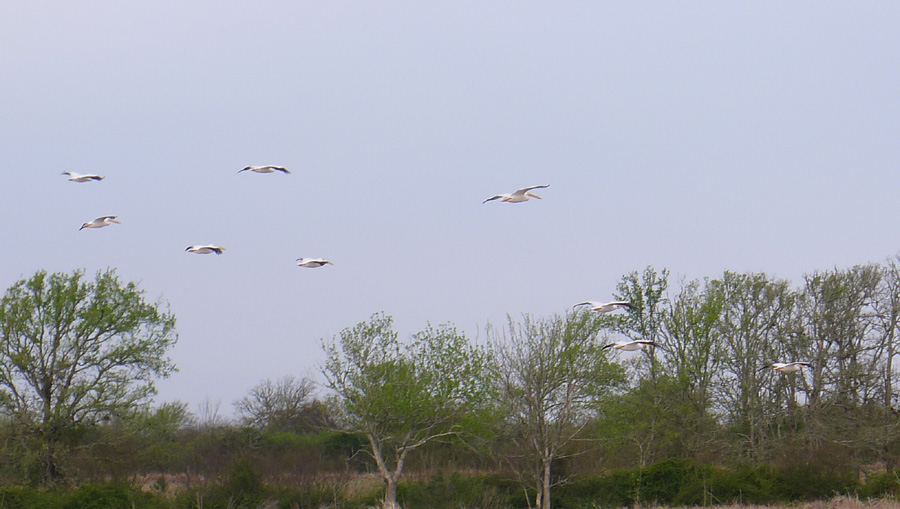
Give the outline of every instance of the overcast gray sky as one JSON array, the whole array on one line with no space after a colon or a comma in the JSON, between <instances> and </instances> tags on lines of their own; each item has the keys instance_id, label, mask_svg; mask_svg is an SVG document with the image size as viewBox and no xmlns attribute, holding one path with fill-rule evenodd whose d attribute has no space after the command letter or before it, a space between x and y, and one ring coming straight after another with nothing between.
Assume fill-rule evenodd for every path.
<instances>
[{"instance_id":1,"label":"overcast gray sky","mask_svg":"<svg viewBox=\"0 0 900 509\"><path fill-rule=\"evenodd\" d=\"M0 155L4 167L0 193L0 288L40 271L117 269L123 279L139 281L149 298L167 301L178 318L179 344L170 352L181 371L162 383L156 402L183 400L195 411L203 401L220 402L222 413L260 381L289 374L316 377L323 357L319 343L381 310L392 316L403 338L431 323L453 322L471 338L484 338L483 326L526 313L543 316L566 312L578 301L609 299L622 275L652 265L679 278L718 277L723 271L764 272L799 283L803 273L884 260L900 251L897 221L900 204L900 2L608 2L460 1L451 2L239 1L64 2L0 1ZM535 184L550 184L540 199L519 204L481 203L488 196ZM292 175L236 173L251 163L285 165ZM81 223L105 214L118 215L123 224L79 232ZM209 242L228 248L222 256L188 254L184 247ZM70 184L62 171L105 174L101 183ZM313 270L295 266L299 256L326 257L335 265Z\"/></svg>"}]
</instances>

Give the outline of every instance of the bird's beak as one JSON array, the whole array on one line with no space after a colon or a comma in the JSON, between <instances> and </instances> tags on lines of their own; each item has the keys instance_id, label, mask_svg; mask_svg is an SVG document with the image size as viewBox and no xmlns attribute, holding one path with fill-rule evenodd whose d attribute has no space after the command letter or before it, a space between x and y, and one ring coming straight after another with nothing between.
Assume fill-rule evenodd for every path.
<instances>
[{"instance_id":1,"label":"bird's beak","mask_svg":"<svg viewBox=\"0 0 900 509\"><path fill-rule=\"evenodd\" d=\"M528 192L530 193L527 193L526 192L527 196L538 199L542 199L541 197L535 194Z\"/></svg>"},{"instance_id":2,"label":"bird's beak","mask_svg":"<svg viewBox=\"0 0 900 509\"><path fill-rule=\"evenodd\" d=\"M113 223L122 224L116 219L110 219L110 222L115 222Z\"/></svg>"},{"instance_id":3,"label":"bird's beak","mask_svg":"<svg viewBox=\"0 0 900 509\"><path fill-rule=\"evenodd\" d=\"M79 231L83 229L87 226L87 223L84 223L79 229Z\"/></svg>"}]
</instances>

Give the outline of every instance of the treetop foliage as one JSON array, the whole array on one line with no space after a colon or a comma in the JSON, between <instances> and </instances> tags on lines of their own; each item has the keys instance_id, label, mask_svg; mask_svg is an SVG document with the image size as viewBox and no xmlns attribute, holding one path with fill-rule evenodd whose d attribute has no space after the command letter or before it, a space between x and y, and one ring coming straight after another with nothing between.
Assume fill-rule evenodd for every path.
<instances>
[{"instance_id":1,"label":"treetop foliage","mask_svg":"<svg viewBox=\"0 0 900 509\"><path fill-rule=\"evenodd\" d=\"M49 448L45 460L48 478L57 475L53 448L64 428L94 423L147 402L155 392L154 379L167 376L176 368L165 353L177 340L173 315L144 300L144 292L134 283L122 283L112 269L97 274L93 281L86 279L82 270L70 274L39 272L30 278L14 283L0 300L0 408L20 426L37 431Z\"/></svg>"}]
</instances>

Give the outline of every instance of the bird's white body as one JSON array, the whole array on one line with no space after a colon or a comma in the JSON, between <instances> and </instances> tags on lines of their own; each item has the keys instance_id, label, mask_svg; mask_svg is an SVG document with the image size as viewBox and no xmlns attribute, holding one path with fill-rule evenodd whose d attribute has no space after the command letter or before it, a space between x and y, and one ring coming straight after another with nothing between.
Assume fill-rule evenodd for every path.
<instances>
[{"instance_id":1,"label":"bird's white body","mask_svg":"<svg viewBox=\"0 0 900 509\"><path fill-rule=\"evenodd\" d=\"M648 340L633 340L635 341L622 342L618 342L605 345L602 349L612 348L616 350L627 351L635 351L642 350L649 346L658 347L656 342Z\"/></svg>"},{"instance_id":2,"label":"bird's white body","mask_svg":"<svg viewBox=\"0 0 900 509\"><path fill-rule=\"evenodd\" d=\"M763 368L770 368L776 371L783 373L791 373L796 372L800 370L804 367L812 367L812 364L809 362L793 362L787 363L777 362Z\"/></svg>"},{"instance_id":3,"label":"bird's white body","mask_svg":"<svg viewBox=\"0 0 900 509\"><path fill-rule=\"evenodd\" d=\"M80 183L92 181L101 181L104 177L99 175L93 174L81 174L73 172L63 172L62 175L68 175L68 180L74 182L80 182Z\"/></svg>"},{"instance_id":4,"label":"bird's white body","mask_svg":"<svg viewBox=\"0 0 900 509\"><path fill-rule=\"evenodd\" d=\"M198 254L207 254L214 253L220 256L225 249L225 248L221 246L213 245L193 245L188 247L185 251Z\"/></svg>"},{"instance_id":5,"label":"bird's white body","mask_svg":"<svg viewBox=\"0 0 900 509\"><path fill-rule=\"evenodd\" d=\"M489 201L498 200L509 203L519 203L527 201L531 198L541 199L541 197L529 191L540 188L546 188L550 185L540 185L538 186L533 186L519 189L509 194L499 194L489 198L484 201L483 204Z\"/></svg>"},{"instance_id":6,"label":"bird's white body","mask_svg":"<svg viewBox=\"0 0 900 509\"><path fill-rule=\"evenodd\" d=\"M114 223L119 224L121 223L117 220L117 216L102 216L97 218L90 222L83 223L83 224L79 230L86 228L100 228L108 226Z\"/></svg>"},{"instance_id":7,"label":"bird's white body","mask_svg":"<svg viewBox=\"0 0 900 509\"><path fill-rule=\"evenodd\" d=\"M272 173L278 171L287 174L291 172L284 167L271 165L267 165L265 166L248 166L238 171L238 173L245 171L251 171L257 173Z\"/></svg>"},{"instance_id":8,"label":"bird's white body","mask_svg":"<svg viewBox=\"0 0 900 509\"><path fill-rule=\"evenodd\" d=\"M333 265L333 263L327 260L319 258L300 258L296 260L298 261L297 265L301 267L312 268L318 268L323 266L327 264Z\"/></svg>"},{"instance_id":9,"label":"bird's white body","mask_svg":"<svg viewBox=\"0 0 900 509\"><path fill-rule=\"evenodd\" d=\"M589 306L592 311L601 313L605 313L624 308L634 308L629 302L623 301L604 302L592 301L587 301L575 305L574 307L583 306Z\"/></svg>"}]
</instances>

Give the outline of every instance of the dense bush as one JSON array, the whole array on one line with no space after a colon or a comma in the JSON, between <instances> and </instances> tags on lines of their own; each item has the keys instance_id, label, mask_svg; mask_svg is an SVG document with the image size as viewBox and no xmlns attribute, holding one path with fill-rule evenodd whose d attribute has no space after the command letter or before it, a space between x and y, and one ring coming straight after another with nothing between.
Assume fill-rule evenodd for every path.
<instances>
[{"instance_id":1,"label":"dense bush","mask_svg":"<svg viewBox=\"0 0 900 509\"><path fill-rule=\"evenodd\" d=\"M900 494L900 470L886 472L870 475L866 480L865 484L859 489L859 496L865 498L897 498Z\"/></svg>"},{"instance_id":2,"label":"dense bush","mask_svg":"<svg viewBox=\"0 0 900 509\"><path fill-rule=\"evenodd\" d=\"M498 476L464 476L454 472L449 475L440 473L424 481L402 483L398 488L398 501L405 507L427 507L433 509L455 509L460 507L497 508L509 507L509 498L508 491L512 487Z\"/></svg>"},{"instance_id":3,"label":"dense bush","mask_svg":"<svg viewBox=\"0 0 900 509\"><path fill-rule=\"evenodd\" d=\"M835 472L821 465L796 465L780 469L765 466L728 469L705 465L684 459L674 459L657 463L646 468L619 469L600 475L574 475L553 490L553 506L562 509L579 509L659 504L677 506L722 505L735 503L754 504L773 504L829 499L837 495L847 495L871 498L891 497L900 492L900 471L871 475L865 484L860 485L852 474ZM48 490L34 487L0 487L0 509L94 509L117 508L152 509L196 509L279 507L284 509L330 507L337 509L350 509L378 506L384 488L373 482L363 489L346 490L347 483L318 481L292 486L278 486L265 483L251 457L246 457L232 463L220 481L191 487L174 497L155 492L145 492L124 483L94 484ZM528 506L527 497L533 500L534 492L527 493L512 479L499 474L467 476L454 472L400 483L398 497L403 507L508 509Z\"/></svg>"},{"instance_id":4,"label":"dense bush","mask_svg":"<svg viewBox=\"0 0 900 509\"><path fill-rule=\"evenodd\" d=\"M144 509L169 508L169 501L158 495L135 490L127 485L119 483L85 485L72 489L57 489L49 490L27 487L12 487L0 489L0 509L119 509L123 508Z\"/></svg>"},{"instance_id":5,"label":"dense bush","mask_svg":"<svg viewBox=\"0 0 900 509\"><path fill-rule=\"evenodd\" d=\"M620 507L638 504L654 504L683 506L738 503L761 504L827 499L839 494L860 493L864 491L851 475L837 473L814 465L794 466L784 469L775 469L765 466L728 469L699 464L685 459L673 459L656 463L646 468L620 469L599 476L575 476L567 483L554 490L555 507ZM883 496L886 490L869 490L872 496ZM885 484L881 477L872 480Z\"/></svg>"}]
</instances>

